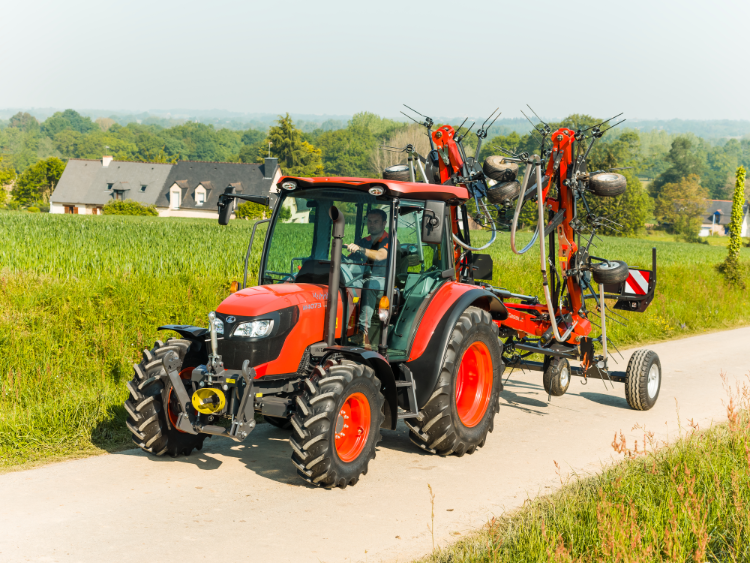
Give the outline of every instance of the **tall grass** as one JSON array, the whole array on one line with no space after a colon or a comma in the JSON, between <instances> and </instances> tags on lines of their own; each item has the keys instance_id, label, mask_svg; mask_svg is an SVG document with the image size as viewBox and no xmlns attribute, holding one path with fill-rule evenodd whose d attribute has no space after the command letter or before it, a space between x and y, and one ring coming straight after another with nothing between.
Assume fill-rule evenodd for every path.
<instances>
[{"instance_id":1,"label":"tall grass","mask_svg":"<svg viewBox=\"0 0 750 563\"><path fill-rule=\"evenodd\" d=\"M252 226L250 221L233 221L223 229L210 220L0 213L0 467L77 451L121 447L129 443L121 405L126 395L124 385L143 348L166 336L155 328L168 323L206 325L206 315L226 297L231 280L241 279L244 257ZM677 243L658 243L660 267L657 295L651 308L643 315L631 314L628 326L612 325L610 334L618 346L663 339L712 329L727 328L750 323L750 294L727 286L713 266L724 258L725 249ZM521 258L510 254L505 234L491 250L495 265L495 284L519 292L539 293L540 279L536 248ZM638 240L605 238L597 254L626 261L632 265L649 267L651 243ZM255 282L265 226L258 228L248 281ZM741 259L748 264L750 250L742 249ZM478 232L474 239L481 240L487 234Z\"/></svg>"},{"instance_id":2,"label":"tall grass","mask_svg":"<svg viewBox=\"0 0 750 563\"><path fill-rule=\"evenodd\" d=\"M750 386L746 383L732 390L728 410L728 422L701 432L693 423L677 442L670 445L656 444L653 434L644 430L641 445L628 446L623 436L616 436L611 446L626 459L599 475L568 483L556 494L534 500L515 513L491 521L485 529L454 545L433 552L423 563L502 562L577 562L600 561L635 562L668 561L750 561Z\"/></svg>"}]
</instances>

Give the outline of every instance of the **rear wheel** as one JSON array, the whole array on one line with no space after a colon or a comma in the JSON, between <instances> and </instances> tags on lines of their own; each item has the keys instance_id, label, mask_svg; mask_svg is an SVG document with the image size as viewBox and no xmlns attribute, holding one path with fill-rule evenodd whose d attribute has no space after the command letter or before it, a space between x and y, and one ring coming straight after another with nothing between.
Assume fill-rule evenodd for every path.
<instances>
[{"instance_id":1,"label":"rear wheel","mask_svg":"<svg viewBox=\"0 0 750 563\"><path fill-rule=\"evenodd\" d=\"M168 352L174 351L183 363L179 374L188 381L193 368L200 362L188 353L192 342L182 339L169 339L165 344L158 340L152 350L144 350L142 361L134 366L134 378L126 385L131 395L123 406L128 414L127 425L133 436L134 443L146 452L158 455L169 453L173 458L181 454L188 455L195 449L200 450L207 435L203 434L194 435L183 432L174 427L179 413L177 401L163 367L162 359ZM166 388L163 382L168 381Z\"/></svg>"},{"instance_id":2,"label":"rear wheel","mask_svg":"<svg viewBox=\"0 0 750 563\"><path fill-rule=\"evenodd\" d=\"M626 400L631 408L643 411L651 409L656 403L659 395L661 382L661 366L657 353L647 349L642 349L634 352L629 361L626 373Z\"/></svg>"},{"instance_id":3,"label":"rear wheel","mask_svg":"<svg viewBox=\"0 0 750 563\"><path fill-rule=\"evenodd\" d=\"M499 396L502 389L501 377L504 367L502 360L502 349L498 339L498 329L488 312L471 306L461 315L450 336L435 391L420 412L420 416L407 422L412 442L426 451L443 455L473 453L479 447L483 447L488 432L492 432L494 425L494 415L499 411Z\"/></svg>"},{"instance_id":4,"label":"rear wheel","mask_svg":"<svg viewBox=\"0 0 750 563\"><path fill-rule=\"evenodd\" d=\"M352 362L345 361L328 365L321 378L305 380L304 393L296 398L297 413L292 416L293 435L290 441L293 451L292 460L300 476L311 484L328 488L337 487L343 488L356 484L361 476L367 473L369 462L376 456L376 445L381 440L380 428L384 419L383 411L384 399L380 391L381 383L371 368Z\"/></svg>"}]
</instances>

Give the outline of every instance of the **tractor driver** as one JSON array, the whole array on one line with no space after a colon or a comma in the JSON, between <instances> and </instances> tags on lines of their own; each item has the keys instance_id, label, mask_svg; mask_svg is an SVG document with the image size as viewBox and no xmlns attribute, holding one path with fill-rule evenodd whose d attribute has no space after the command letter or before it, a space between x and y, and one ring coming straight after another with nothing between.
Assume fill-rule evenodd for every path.
<instances>
[{"instance_id":1,"label":"tractor driver","mask_svg":"<svg viewBox=\"0 0 750 563\"><path fill-rule=\"evenodd\" d=\"M378 209L372 209L367 213L366 222L369 236L356 243L346 245L347 249L353 256L357 255L365 258L365 272L362 293L361 310L358 325L358 331L362 336L364 345L369 345L368 334L370 322L378 301L384 291L386 270L389 248L389 236L385 229L387 215L385 211Z\"/></svg>"}]
</instances>

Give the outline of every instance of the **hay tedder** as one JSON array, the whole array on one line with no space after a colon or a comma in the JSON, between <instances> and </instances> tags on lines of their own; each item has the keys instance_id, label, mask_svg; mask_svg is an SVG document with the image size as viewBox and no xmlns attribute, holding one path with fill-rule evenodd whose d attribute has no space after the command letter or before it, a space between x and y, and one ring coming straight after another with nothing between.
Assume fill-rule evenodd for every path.
<instances>
[{"instance_id":1,"label":"hay tedder","mask_svg":"<svg viewBox=\"0 0 750 563\"><path fill-rule=\"evenodd\" d=\"M257 286L247 287L248 263L258 223L254 226L245 261L245 278L209 317L208 328L168 324L159 328L180 334L145 351L128 386L127 423L137 445L151 454L188 454L212 434L243 441L255 427L257 416L290 432L292 462L301 478L318 487L345 487L356 483L374 458L381 428L393 429L403 420L415 445L433 454L461 456L483 446L495 422L505 368L543 371L543 385L550 397L565 394L572 375L624 383L629 406L644 411L656 404L662 369L654 351L635 351L624 373L610 370L607 322L620 310L643 312L652 300L656 282L656 254L650 270L632 270L623 262L590 255L592 240L608 219L593 216L586 197L613 197L626 191L625 177L609 171L587 172L586 161L592 145L603 133L598 126L583 130L541 128L541 155L511 154L487 158L482 167L466 155L462 139L450 125L433 128L433 120L421 115L433 148L425 157L407 146L408 164L386 169L382 179L281 177L260 260ZM519 255L539 244L543 299L492 287L493 259L480 251L494 243L506 213L515 209L509 225L511 249ZM525 249L515 248L519 213L527 200L537 203L537 229ZM230 186L219 200L219 224L227 225L237 199L270 205L269 197L236 194ZM475 220L491 230L490 242L480 247L471 246L469 200L475 203ZM478 132L477 155L487 134L483 125ZM600 328L600 336L592 337L592 325ZM519 182L519 166L526 166Z\"/></svg>"}]
</instances>

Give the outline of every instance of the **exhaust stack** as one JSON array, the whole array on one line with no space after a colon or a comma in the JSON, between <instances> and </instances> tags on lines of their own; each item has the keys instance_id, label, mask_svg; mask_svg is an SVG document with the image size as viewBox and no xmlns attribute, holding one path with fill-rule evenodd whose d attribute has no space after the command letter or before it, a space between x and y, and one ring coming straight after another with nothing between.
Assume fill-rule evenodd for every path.
<instances>
[{"instance_id":1,"label":"exhaust stack","mask_svg":"<svg viewBox=\"0 0 750 563\"><path fill-rule=\"evenodd\" d=\"M332 220L333 226L333 237L331 255L331 261L328 288L328 295L325 320L324 335L324 340L329 347L335 345L335 338L340 277L340 271L345 222L344 215L333 205L329 210L329 215Z\"/></svg>"}]
</instances>

